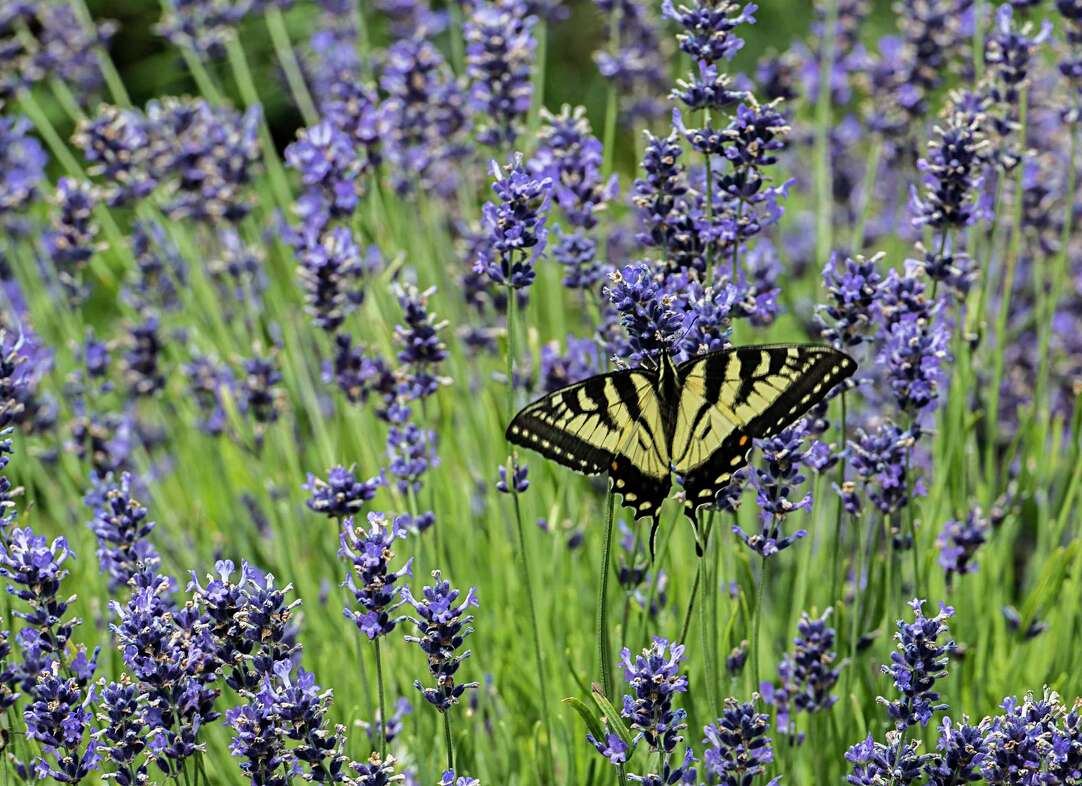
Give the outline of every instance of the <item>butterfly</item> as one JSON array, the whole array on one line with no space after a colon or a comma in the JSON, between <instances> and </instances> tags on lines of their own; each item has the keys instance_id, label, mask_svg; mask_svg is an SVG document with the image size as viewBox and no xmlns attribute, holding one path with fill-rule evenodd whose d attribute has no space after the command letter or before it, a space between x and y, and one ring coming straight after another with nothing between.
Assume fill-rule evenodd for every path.
<instances>
[{"instance_id":1,"label":"butterfly","mask_svg":"<svg viewBox=\"0 0 1082 786\"><path fill-rule=\"evenodd\" d=\"M651 517L656 531L660 509L669 492L673 471L682 477L686 515L695 524L698 508L711 504L737 471L746 465L755 439L772 436L799 419L856 370L856 363L849 356L833 348L816 345L760 345L721 350L698 356L677 365L668 353L662 353L651 366L600 374L557 390L524 407L509 424L505 437L513 444L533 450L577 472L588 475L609 474L613 490L622 497L623 505L634 510L636 518Z\"/></svg>"}]
</instances>

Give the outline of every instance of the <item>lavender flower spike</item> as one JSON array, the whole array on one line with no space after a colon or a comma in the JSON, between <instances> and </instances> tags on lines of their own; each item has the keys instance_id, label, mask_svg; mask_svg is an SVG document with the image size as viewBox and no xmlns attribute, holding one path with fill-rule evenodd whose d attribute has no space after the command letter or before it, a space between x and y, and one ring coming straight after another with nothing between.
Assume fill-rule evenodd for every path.
<instances>
[{"instance_id":1,"label":"lavender flower spike","mask_svg":"<svg viewBox=\"0 0 1082 786\"><path fill-rule=\"evenodd\" d=\"M922 612L923 601L915 599L909 603L916 617L911 624L899 619L896 632L897 650L891 654L891 665L882 667L882 671L892 677L895 687L902 695L901 700L888 700L879 696L878 701L886 706L899 731L918 724L925 727L935 711L945 710L948 706L939 702L940 694L933 689L936 681L946 676L947 655L956 648L953 640L940 644L939 637L950 634L946 621L954 615L954 609L942 604L940 613L933 617L925 617Z\"/></svg>"},{"instance_id":2,"label":"lavender flower spike","mask_svg":"<svg viewBox=\"0 0 1082 786\"><path fill-rule=\"evenodd\" d=\"M455 676L462 662L470 656L470 651L457 652L466 637L474 631L471 625L474 617L466 613L471 606L477 607L476 591L471 588L459 603L460 592L442 579L440 571L433 571L434 584L423 589L423 600L417 599L406 586L402 592L404 599L416 610L417 618L410 618L419 632L419 636L407 636L405 640L417 644L427 657L429 670L436 683L435 687L427 688L418 680L414 685L439 712L446 712L459 701L466 690L478 687L477 682L455 684Z\"/></svg>"},{"instance_id":3,"label":"lavender flower spike","mask_svg":"<svg viewBox=\"0 0 1082 786\"><path fill-rule=\"evenodd\" d=\"M531 285L535 275L533 266L545 249L547 241L546 225L552 181L549 177L537 178L530 174L521 155L515 155L503 170L493 161L492 170L495 181L493 185L498 201L487 201L483 207L482 224L488 235L488 241L480 251L474 266L475 272L486 275L493 283L523 290Z\"/></svg>"},{"instance_id":4,"label":"lavender flower spike","mask_svg":"<svg viewBox=\"0 0 1082 786\"><path fill-rule=\"evenodd\" d=\"M402 589L394 585L404 576L411 576L412 557L397 571L390 571L388 564L394 556L391 547L396 539L406 538L406 530L399 516L389 526L385 514L373 512L367 515L368 527L367 531L351 518L345 519L340 537L339 556L352 563L352 570L343 583L353 594L358 607L357 611L347 608L343 612L370 640L389 634L403 618L392 618L392 613L404 604Z\"/></svg>"}]
</instances>

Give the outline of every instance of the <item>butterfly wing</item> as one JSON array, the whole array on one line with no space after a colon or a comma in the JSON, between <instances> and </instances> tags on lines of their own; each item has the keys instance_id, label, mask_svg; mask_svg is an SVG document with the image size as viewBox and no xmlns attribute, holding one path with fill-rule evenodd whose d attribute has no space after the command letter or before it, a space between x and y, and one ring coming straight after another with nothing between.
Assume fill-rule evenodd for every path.
<instances>
[{"instance_id":1,"label":"butterfly wing","mask_svg":"<svg viewBox=\"0 0 1082 786\"><path fill-rule=\"evenodd\" d=\"M797 420L825 397L831 389L855 372L856 363L845 354L829 347L813 345L765 345L718 351L682 363L678 369L682 384L672 444L672 460L675 471L683 476L687 505L691 515L698 506L711 503L735 473L747 463L753 439L771 436Z\"/></svg>"},{"instance_id":2,"label":"butterfly wing","mask_svg":"<svg viewBox=\"0 0 1082 786\"><path fill-rule=\"evenodd\" d=\"M654 375L642 370L626 370L596 376L553 392L522 409L508 426L506 437L511 443L534 450L568 468L587 475L610 474L616 492L622 495L624 504L634 509L636 517L655 516L668 493L671 484L668 442L664 429Z\"/></svg>"}]
</instances>

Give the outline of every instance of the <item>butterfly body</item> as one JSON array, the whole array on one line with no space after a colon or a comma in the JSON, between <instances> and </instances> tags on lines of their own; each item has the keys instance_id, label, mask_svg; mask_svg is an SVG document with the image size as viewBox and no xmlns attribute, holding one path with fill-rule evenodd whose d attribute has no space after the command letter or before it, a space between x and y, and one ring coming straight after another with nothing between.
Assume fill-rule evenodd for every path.
<instances>
[{"instance_id":1,"label":"butterfly body","mask_svg":"<svg viewBox=\"0 0 1082 786\"><path fill-rule=\"evenodd\" d=\"M634 510L636 518L648 516L656 520L670 489L672 472L682 476L687 514L694 522L696 509L711 502L746 462L754 439L771 436L798 419L855 371L856 363L843 353L828 347L809 345L763 345L714 352L677 364L663 352L652 366L601 374L552 392L521 410L506 429L509 442L534 450L584 475L608 474L624 505Z\"/></svg>"}]
</instances>

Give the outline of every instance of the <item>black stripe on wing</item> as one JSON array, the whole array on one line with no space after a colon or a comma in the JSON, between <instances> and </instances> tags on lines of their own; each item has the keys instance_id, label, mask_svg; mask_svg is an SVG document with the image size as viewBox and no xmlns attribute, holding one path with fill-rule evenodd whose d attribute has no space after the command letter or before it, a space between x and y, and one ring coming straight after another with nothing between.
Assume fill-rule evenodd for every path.
<instances>
[{"instance_id":1,"label":"black stripe on wing","mask_svg":"<svg viewBox=\"0 0 1082 786\"><path fill-rule=\"evenodd\" d=\"M748 463L748 457L753 447L751 439L745 432L738 428L730 433L718 448L713 451L706 461L683 477L683 487L685 495L685 511L688 518L695 524L695 511L700 507L713 504L719 492L732 481L732 476Z\"/></svg>"},{"instance_id":2,"label":"black stripe on wing","mask_svg":"<svg viewBox=\"0 0 1082 786\"><path fill-rule=\"evenodd\" d=\"M613 411L621 408L638 410L637 394L630 370L595 376L553 392L527 406L516 415L506 430L506 439L513 444L533 450L562 465L582 474L595 475L610 471L614 454L634 425L634 421L615 417Z\"/></svg>"},{"instance_id":3,"label":"black stripe on wing","mask_svg":"<svg viewBox=\"0 0 1082 786\"><path fill-rule=\"evenodd\" d=\"M856 372L857 363L844 353L829 347L808 347L807 362L796 379L783 389L777 399L744 427L746 432L755 438L771 437L793 423L828 396L831 390ZM784 359L784 353L770 356L772 366L776 356Z\"/></svg>"}]
</instances>

